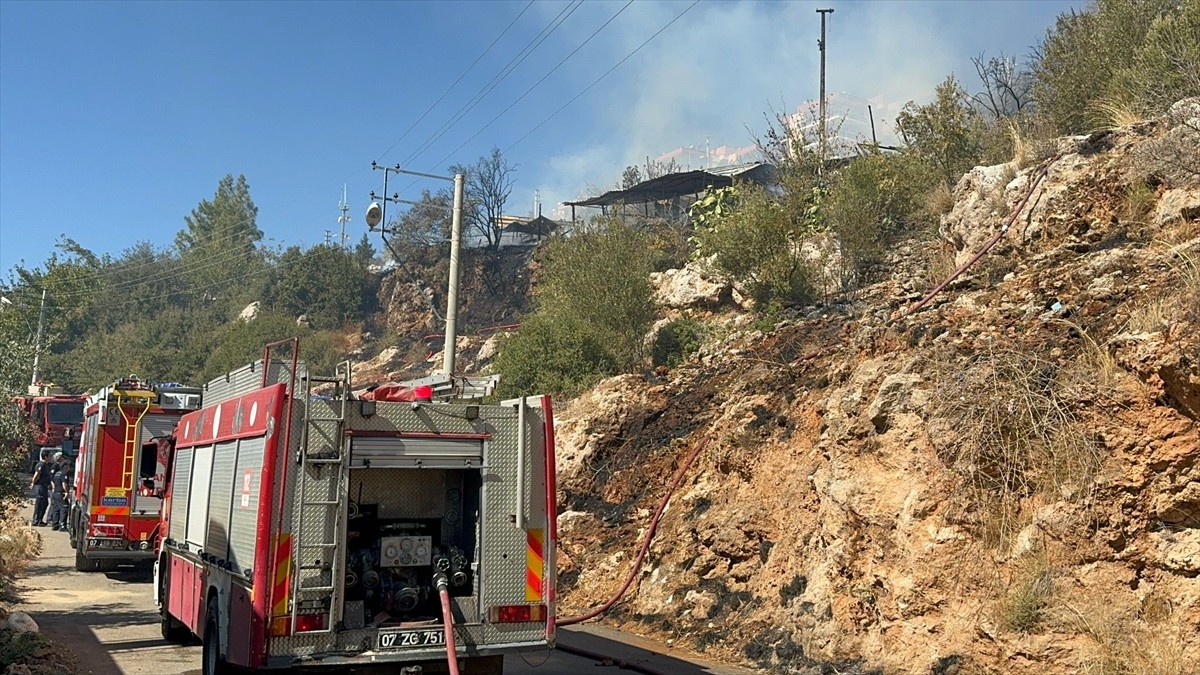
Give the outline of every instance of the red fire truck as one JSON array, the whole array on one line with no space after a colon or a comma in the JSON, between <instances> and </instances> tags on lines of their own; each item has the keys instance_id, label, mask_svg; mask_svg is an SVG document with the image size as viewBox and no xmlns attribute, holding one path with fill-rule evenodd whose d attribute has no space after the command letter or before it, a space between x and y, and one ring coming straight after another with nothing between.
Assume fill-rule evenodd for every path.
<instances>
[{"instance_id":1,"label":"red fire truck","mask_svg":"<svg viewBox=\"0 0 1200 675\"><path fill-rule=\"evenodd\" d=\"M155 533L159 523L164 467L159 460L157 439L169 436L182 415L200 407L202 389L171 384L153 385L130 376L105 387L86 401L80 452L76 462L68 530L71 544L75 549L75 567L82 572L112 569L122 562L153 561Z\"/></svg>"},{"instance_id":2,"label":"red fire truck","mask_svg":"<svg viewBox=\"0 0 1200 675\"><path fill-rule=\"evenodd\" d=\"M32 440L22 468L31 473L40 458L42 450L46 448L60 449L67 457L74 457L78 441L86 397L64 394L58 386L40 385L30 385L28 396L14 397L13 402L18 409L20 418L30 425L32 432Z\"/></svg>"},{"instance_id":3,"label":"red fire truck","mask_svg":"<svg viewBox=\"0 0 1200 675\"><path fill-rule=\"evenodd\" d=\"M294 350L291 360L272 360L270 345L263 359L206 385L204 409L184 415L177 429L163 514L155 588L165 639L182 642L194 634L202 640L203 673L223 673L230 665L256 669L384 667L386 672L501 673L504 652L548 648L555 640L555 487L551 407L549 397L524 398L495 405L423 401L397 402L353 397L348 365L335 377L308 377Z\"/></svg>"}]
</instances>

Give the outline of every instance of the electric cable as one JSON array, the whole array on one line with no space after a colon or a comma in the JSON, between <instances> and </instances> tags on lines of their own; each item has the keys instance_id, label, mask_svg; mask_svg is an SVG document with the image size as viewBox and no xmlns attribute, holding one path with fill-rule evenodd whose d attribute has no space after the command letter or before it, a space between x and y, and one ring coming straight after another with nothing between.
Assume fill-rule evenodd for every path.
<instances>
[{"instance_id":1,"label":"electric cable","mask_svg":"<svg viewBox=\"0 0 1200 675\"><path fill-rule=\"evenodd\" d=\"M533 0L529 0L525 6L501 32L458 77L433 103L429 105L421 115L404 131L402 135L380 154L380 162L398 144L444 99L479 62L508 32L533 4Z\"/></svg>"},{"instance_id":2,"label":"electric cable","mask_svg":"<svg viewBox=\"0 0 1200 675\"><path fill-rule=\"evenodd\" d=\"M690 5L674 18L590 84L543 120L524 135L508 146L504 151L507 152L523 141L530 135L535 132L579 98L585 94L648 44L669 28L698 4L700 0L694 0Z\"/></svg>"},{"instance_id":3,"label":"electric cable","mask_svg":"<svg viewBox=\"0 0 1200 675\"><path fill-rule=\"evenodd\" d=\"M569 4L536 36L515 56L474 96L436 131L405 158L401 164L407 166L441 138L468 113L472 110L501 83L564 23L582 4L582 0L576 0Z\"/></svg>"},{"instance_id":4,"label":"electric cable","mask_svg":"<svg viewBox=\"0 0 1200 675\"><path fill-rule=\"evenodd\" d=\"M482 127L446 156L435 164L439 166L456 154L471 141L481 134L533 91L577 53L633 4L633 0L629 0L616 13L594 31L572 51L562 59L535 83L528 88L516 99L496 115Z\"/></svg>"}]
</instances>

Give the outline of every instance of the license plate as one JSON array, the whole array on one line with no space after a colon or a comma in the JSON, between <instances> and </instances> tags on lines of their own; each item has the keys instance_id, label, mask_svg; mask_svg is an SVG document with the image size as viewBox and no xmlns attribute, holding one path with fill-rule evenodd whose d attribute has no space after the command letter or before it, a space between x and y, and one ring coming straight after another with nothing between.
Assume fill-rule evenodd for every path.
<instances>
[{"instance_id":1,"label":"license plate","mask_svg":"<svg viewBox=\"0 0 1200 675\"><path fill-rule=\"evenodd\" d=\"M396 649L417 648L429 646L440 646L445 645L445 635L443 630L417 630L382 632L378 634L378 644L380 649Z\"/></svg>"}]
</instances>

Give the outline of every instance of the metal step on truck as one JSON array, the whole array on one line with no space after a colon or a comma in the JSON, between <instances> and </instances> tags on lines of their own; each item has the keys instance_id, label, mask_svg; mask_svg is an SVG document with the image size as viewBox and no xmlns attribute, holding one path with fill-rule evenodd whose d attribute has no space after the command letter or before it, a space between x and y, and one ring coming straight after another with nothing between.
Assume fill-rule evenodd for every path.
<instances>
[{"instance_id":1,"label":"metal step on truck","mask_svg":"<svg viewBox=\"0 0 1200 675\"><path fill-rule=\"evenodd\" d=\"M204 407L181 418L171 448L155 575L155 591L165 639L178 642L197 635L202 642L203 673L213 675L234 666L258 670L354 668L354 672L423 673L501 673L504 653L551 648L555 639L555 496L552 411L549 397L524 398L495 404L370 400L353 396L348 363L333 377L310 377L299 357L298 340L268 345L263 359L211 382L204 389Z\"/></svg>"}]
</instances>

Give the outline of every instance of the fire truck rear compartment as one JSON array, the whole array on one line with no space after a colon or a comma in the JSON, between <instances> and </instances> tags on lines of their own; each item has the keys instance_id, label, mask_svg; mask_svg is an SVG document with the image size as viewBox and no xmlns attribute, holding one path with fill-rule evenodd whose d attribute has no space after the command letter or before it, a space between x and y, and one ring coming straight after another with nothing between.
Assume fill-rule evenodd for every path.
<instances>
[{"instance_id":1,"label":"fire truck rear compartment","mask_svg":"<svg viewBox=\"0 0 1200 675\"><path fill-rule=\"evenodd\" d=\"M348 487L345 558L340 581L343 587L342 628L350 630L439 620L441 614L435 578L440 574L446 577L461 620L477 623L480 619L474 600L478 570L477 550L479 535L478 519L482 479L479 469L361 468L351 469ZM312 569L321 564L315 559L301 562Z\"/></svg>"}]
</instances>

